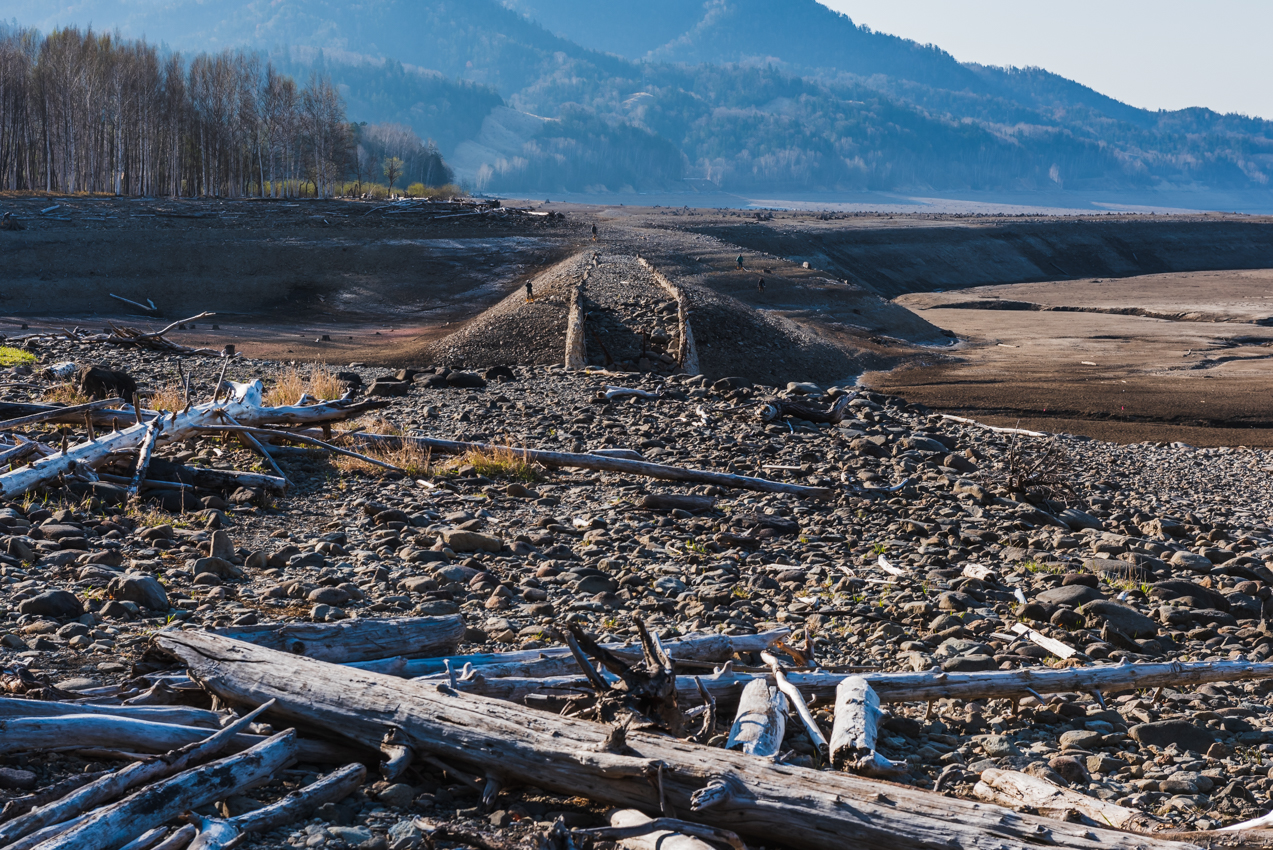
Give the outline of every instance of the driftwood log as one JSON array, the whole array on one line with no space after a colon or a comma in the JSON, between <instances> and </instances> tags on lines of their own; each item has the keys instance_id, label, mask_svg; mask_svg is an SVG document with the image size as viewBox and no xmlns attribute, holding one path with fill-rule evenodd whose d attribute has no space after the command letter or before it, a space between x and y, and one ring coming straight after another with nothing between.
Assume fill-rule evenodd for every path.
<instances>
[{"instance_id":1,"label":"driftwood log","mask_svg":"<svg viewBox=\"0 0 1273 850\"><path fill-rule=\"evenodd\" d=\"M591 454L566 453L429 438L366 434L359 432L341 436L355 444L369 446L399 446L405 443L443 453L461 454L471 451L485 451L514 454L547 467L579 468L628 474L657 479L712 484L726 488L788 494L807 498L830 499L838 492L832 488L805 486L737 475Z\"/></svg>"},{"instance_id":2,"label":"driftwood log","mask_svg":"<svg viewBox=\"0 0 1273 850\"><path fill-rule=\"evenodd\" d=\"M1177 662L1098 665L1060 669L1041 667L977 673L948 673L938 670L910 673L861 673L884 703L932 701L943 698L967 700L1023 697L1046 693L1120 691L1143 687L1176 686L1273 678L1273 662ZM587 683L575 675L545 678L491 678L479 675L457 682L458 690L517 702L534 693L591 691ZM697 681L724 706L735 706L744 687L755 678L771 679L766 674L726 671L697 677L677 676L678 700L692 705L699 693ZM787 672L787 681L815 700L833 702L838 685L847 674Z\"/></svg>"},{"instance_id":3,"label":"driftwood log","mask_svg":"<svg viewBox=\"0 0 1273 850\"><path fill-rule=\"evenodd\" d=\"M39 750L75 750L87 748L99 748L140 753L158 753L186 746L207 737L209 729L152 722L124 717L111 717L99 715L69 715L57 717L36 717L16 718L0 721L0 756ZM303 739L297 742L297 751L301 760L309 763L344 764L358 759L358 753L346 747L320 740ZM258 735L239 734L233 739L230 749L237 751L256 745L264 739Z\"/></svg>"},{"instance_id":4,"label":"driftwood log","mask_svg":"<svg viewBox=\"0 0 1273 850\"><path fill-rule=\"evenodd\" d=\"M454 651L464 637L465 627L461 615L434 617L347 620L334 624L292 622L227 627L217 630L218 634L277 650L333 663L361 662L398 656L418 656L441 655Z\"/></svg>"},{"instance_id":5,"label":"driftwood log","mask_svg":"<svg viewBox=\"0 0 1273 850\"><path fill-rule=\"evenodd\" d=\"M143 788L116 804L94 811L72 829L37 846L37 850L111 850L189 810L223 799L245 788L269 779L296 759L296 734L290 730L274 736L239 754L189 770Z\"/></svg>"},{"instance_id":6,"label":"driftwood log","mask_svg":"<svg viewBox=\"0 0 1273 850\"><path fill-rule=\"evenodd\" d=\"M536 678L576 673L581 671L570 650L563 647L409 660L359 663L354 665L362 669L408 678L445 674L448 670L469 675L478 674L490 678L513 675ZM675 662L725 662L737 654L763 651L790 634L790 630L783 628L752 635L729 636L720 634L692 635L666 643L662 646ZM602 644L604 649L626 662L635 663L643 658L640 644L616 644Z\"/></svg>"},{"instance_id":7,"label":"driftwood log","mask_svg":"<svg viewBox=\"0 0 1273 850\"><path fill-rule=\"evenodd\" d=\"M862 676L850 676L837 685L833 729L830 744L831 763L837 768L850 769L866 775L883 777L900 775L908 771L905 763L895 763L876 752L876 745L882 712L879 697Z\"/></svg>"},{"instance_id":8,"label":"driftwood log","mask_svg":"<svg viewBox=\"0 0 1273 850\"><path fill-rule=\"evenodd\" d=\"M166 724L201 727L220 728L221 717L218 713L204 709L181 706L113 705L24 699L4 697L0 699L0 720L22 717L57 717L71 715L98 715L106 717L120 717Z\"/></svg>"},{"instance_id":9,"label":"driftwood log","mask_svg":"<svg viewBox=\"0 0 1273 850\"><path fill-rule=\"evenodd\" d=\"M257 705L277 698L276 712L369 746L376 746L389 730L398 730L414 750L504 782L526 783L558 793L581 794L612 805L656 811L665 806L705 823L768 841L817 850L854 846L876 850L925 850L953 846L981 850L1025 850L1041 843L1086 850L1181 850L1194 846L1019 814L1003 808L841 774L775 765L771 761L640 731L628 731L623 755L606 751L609 727L458 692L445 685L408 681L285 654L211 634L184 631L159 633L156 644L186 661L191 676L217 696L233 704Z\"/></svg>"},{"instance_id":10,"label":"driftwood log","mask_svg":"<svg viewBox=\"0 0 1273 850\"><path fill-rule=\"evenodd\" d=\"M267 832L305 817L315 809L328 802L336 802L345 798L360 786L366 778L366 768L359 763L344 767L299 790L292 792L280 801L233 818L223 819L199 818L199 834L187 850L222 850L236 845L246 836L256 833Z\"/></svg>"},{"instance_id":11,"label":"driftwood log","mask_svg":"<svg viewBox=\"0 0 1273 850\"><path fill-rule=\"evenodd\" d=\"M322 423L343 420L369 409L384 406L382 402L368 401L356 403L342 401L295 407L263 407L264 385L258 380L247 384L232 384L233 391L229 400L198 405L183 412L168 414L149 423L142 423L78 444L52 456L41 459L22 469L0 475L0 494L8 499L83 468L91 469L109 460L113 453L134 451L142 446L155 422L162 422L162 437L168 441L183 439L199 433L203 427L218 424L224 414L253 425Z\"/></svg>"},{"instance_id":12,"label":"driftwood log","mask_svg":"<svg viewBox=\"0 0 1273 850\"><path fill-rule=\"evenodd\" d=\"M776 400L765 403L757 413L757 418L768 423L783 418L793 418L821 424L840 424L846 417L849 405L859 395L855 392L841 396L826 410L804 403L787 400Z\"/></svg>"},{"instance_id":13,"label":"driftwood log","mask_svg":"<svg viewBox=\"0 0 1273 850\"><path fill-rule=\"evenodd\" d=\"M738 749L747 754L758 756L773 756L777 754L785 736L788 707L787 698L778 688L769 686L763 679L756 679L748 684L741 695L736 715L726 742L726 749Z\"/></svg>"},{"instance_id":14,"label":"driftwood log","mask_svg":"<svg viewBox=\"0 0 1273 850\"><path fill-rule=\"evenodd\" d=\"M1108 826L1131 832L1150 833L1161 828L1162 822L1143 812L1121 806L1061 787L1045 779L1015 771L988 769L981 774L972 792L981 800L1016 809L1028 808L1045 816L1070 821L1081 821L1091 825Z\"/></svg>"},{"instance_id":15,"label":"driftwood log","mask_svg":"<svg viewBox=\"0 0 1273 850\"><path fill-rule=\"evenodd\" d=\"M33 834L47 827L67 821L132 789L184 770L205 759L215 757L232 745L236 736L272 704L267 703L215 733L165 755L132 765L108 774L45 803L0 826L0 847Z\"/></svg>"}]
</instances>

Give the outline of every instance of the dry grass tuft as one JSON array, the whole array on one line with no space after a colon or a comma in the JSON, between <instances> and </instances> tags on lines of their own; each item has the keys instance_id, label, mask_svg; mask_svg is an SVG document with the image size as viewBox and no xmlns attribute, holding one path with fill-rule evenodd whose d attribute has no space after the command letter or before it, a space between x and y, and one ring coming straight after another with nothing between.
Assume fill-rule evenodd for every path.
<instances>
[{"instance_id":1,"label":"dry grass tuft","mask_svg":"<svg viewBox=\"0 0 1273 850\"><path fill-rule=\"evenodd\" d=\"M50 388L43 393L43 400L55 404L64 404L70 406L90 403L91 399L80 391L72 384L58 384Z\"/></svg>"},{"instance_id":2,"label":"dry grass tuft","mask_svg":"<svg viewBox=\"0 0 1273 850\"><path fill-rule=\"evenodd\" d=\"M448 469L456 469L470 465L478 475L493 479L515 480L527 483L537 481L541 477L539 469L530 461L527 453L508 448L491 448L487 449L472 449L447 464Z\"/></svg>"},{"instance_id":3,"label":"dry grass tuft","mask_svg":"<svg viewBox=\"0 0 1273 850\"><path fill-rule=\"evenodd\" d=\"M312 365L306 373L296 367L289 367L280 374L266 393L264 403L268 406L283 406L294 405L305 394L319 400L339 399L344 394L344 386L337 378L334 372L322 365Z\"/></svg>"},{"instance_id":4,"label":"dry grass tuft","mask_svg":"<svg viewBox=\"0 0 1273 850\"><path fill-rule=\"evenodd\" d=\"M153 392L148 395L147 404L151 410L172 412L183 410L185 406L184 388L178 383L171 383Z\"/></svg>"},{"instance_id":5,"label":"dry grass tuft","mask_svg":"<svg viewBox=\"0 0 1273 850\"><path fill-rule=\"evenodd\" d=\"M432 453L413 443L407 443L395 448L362 445L354 444L353 450L402 469L412 478L429 478L433 476ZM382 476L392 471L355 458L342 455L332 455L332 464L343 473Z\"/></svg>"}]
</instances>

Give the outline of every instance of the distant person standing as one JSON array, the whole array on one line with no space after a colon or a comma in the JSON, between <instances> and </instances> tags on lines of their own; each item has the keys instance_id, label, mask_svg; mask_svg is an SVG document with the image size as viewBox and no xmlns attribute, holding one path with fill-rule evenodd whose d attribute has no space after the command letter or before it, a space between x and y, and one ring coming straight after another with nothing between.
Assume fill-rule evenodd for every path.
<instances>
[{"instance_id":1,"label":"distant person standing","mask_svg":"<svg viewBox=\"0 0 1273 850\"><path fill-rule=\"evenodd\" d=\"M741 253L737 258L737 266L739 270L744 269L744 258Z\"/></svg>"},{"instance_id":2,"label":"distant person standing","mask_svg":"<svg viewBox=\"0 0 1273 850\"><path fill-rule=\"evenodd\" d=\"M593 224L591 229L592 233L592 241L596 242L598 237L598 229L596 225L597 224Z\"/></svg>"},{"instance_id":3,"label":"distant person standing","mask_svg":"<svg viewBox=\"0 0 1273 850\"><path fill-rule=\"evenodd\" d=\"M532 281L528 280L525 285L526 295L526 302L528 303L533 302L534 298L533 285Z\"/></svg>"},{"instance_id":4,"label":"distant person standing","mask_svg":"<svg viewBox=\"0 0 1273 850\"><path fill-rule=\"evenodd\" d=\"M757 286L758 290L758 293L762 295L765 293L766 286L764 277L759 277Z\"/></svg>"}]
</instances>

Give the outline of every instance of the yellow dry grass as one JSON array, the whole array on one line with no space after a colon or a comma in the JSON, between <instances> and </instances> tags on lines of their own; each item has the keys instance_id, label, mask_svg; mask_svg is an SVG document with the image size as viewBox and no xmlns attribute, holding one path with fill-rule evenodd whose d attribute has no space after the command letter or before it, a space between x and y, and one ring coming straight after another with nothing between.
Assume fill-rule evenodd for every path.
<instances>
[{"instance_id":1,"label":"yellow dry grass","mask_svg":"<svg viewBox=\"0 0 1273 850\"><path fill-rule=\"evenodd\" d=\"M414 478L430 478L434 473L431 452L423 449L412 443L407 443L395 448L366 446L355 444L353 450L402 469L408 475ZM377 475L383 475L391 471L356 458L340 455L332 455L332 464L343 473Z\"/></svg>"},{"instance_id":2,"label":"yellow dry grass","mask_svg":"<svg viewBox=\"0 0 1273 850\"><path fill-rule=\"evenodd\" d=\"M318 400L330 400L340 398L344 391L344 386L337 378L334 372L322 365L312 365L304 371L296 367L289 367L278 376L266 393L264 401L267 406L286 406L296 404L299 399L306 394Z\"/></svg>"},{"instance_id":3,"label":"yellow dry grass","mask_svg":"<svg viewBox=\"0 0 1273 850\"><path fill-rule=\"evenodd\" d=\"M447 469L456 469L470 465L478 475L493 479L505 479L526 482L536 481L541 477L538 468L530 461L527 453L504 447L471 449L447 464Z\"/></svg>"},{"instance_id":4,"label":"yellow dry grass","mask_svg":"<svg viewBox=\"0 0 1273 850\"><path fill-rule=\"evenodd\" d=\"M89 397L81 392L74 386L70 384L58 384L50 388L43 393L43 399L48 402L56 404L74 405L85 404L91 401Z\"/></svg>"},{"instance_id":5,"label":"yellow dry grass","mask_svg":"<svg viewBox=\"0 0 1273 850\"><path fill-rule=\"evenodd\" d=\"M147 404L152 410L170 412L183 410L185 406L184 388L178 383L171 383L153 392L148 395Z\"/></svg>"}]
</instances>

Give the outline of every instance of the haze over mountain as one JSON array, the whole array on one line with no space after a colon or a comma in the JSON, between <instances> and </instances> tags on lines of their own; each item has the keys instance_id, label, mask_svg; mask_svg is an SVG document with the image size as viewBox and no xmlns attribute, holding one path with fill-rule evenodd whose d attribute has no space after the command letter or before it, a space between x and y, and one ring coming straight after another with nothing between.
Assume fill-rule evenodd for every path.
<instances>
[{"instance_id":1,"label":"haze over mountain","mask_svg":"<svg viewBox=\"0 0 1273 850\"><path fill-rule=\"evenodd\" d=\"M266 52L287 71L303 76L312 68L332 75L356 120L405 122L437 143L461 176L480 188L504 191L683 189L688 178L736 191L999 191L1192 189L1266 191L1273 166L1273 122L1197 109L1161 113L1138 109L1041 69L1005 69L960 63L941 49L869 30L812 0L644 0L399 0L82 0L50 13L48 0L16 0L15 22L45 28L74 24L147 37L185 52L245 46Z\"/></svg>"}]
</instances>

